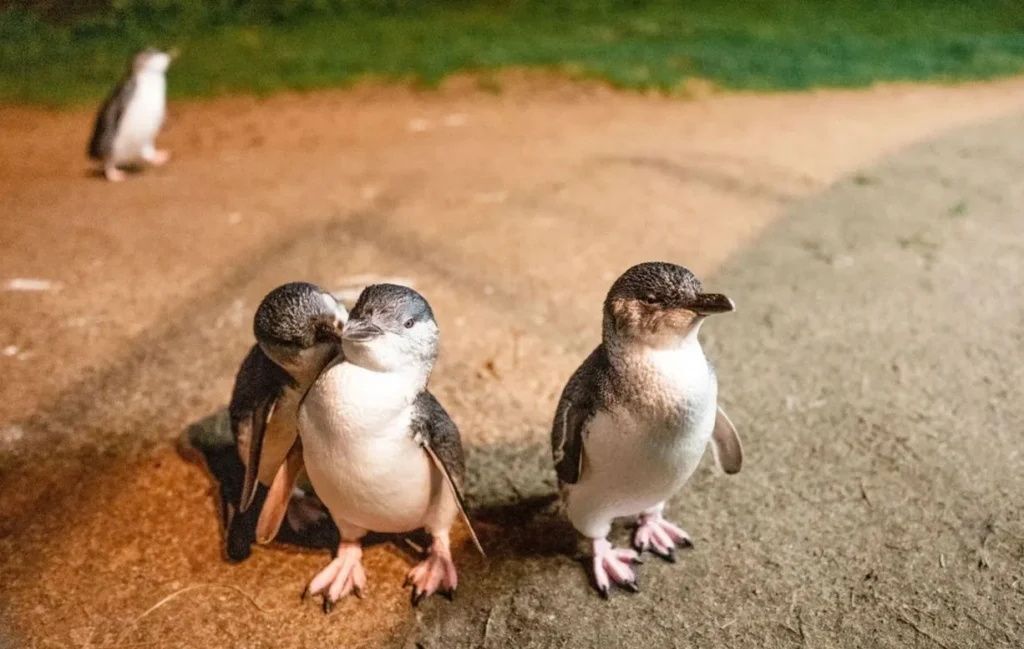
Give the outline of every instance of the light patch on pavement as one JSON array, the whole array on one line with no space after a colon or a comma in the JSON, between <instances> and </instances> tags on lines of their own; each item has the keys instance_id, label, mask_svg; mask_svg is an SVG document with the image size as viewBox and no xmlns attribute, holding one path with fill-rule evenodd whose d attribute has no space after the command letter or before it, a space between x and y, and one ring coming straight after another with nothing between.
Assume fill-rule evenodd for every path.
<instances>
[{"instance_id":1,"label":"light patch on pavement","mask_svg":"<svg viewBox=\"0 0 1024 649\"><path fill-rule=\"evenodd\" d=\"M444 119L445 126L450 127L460 127L466 124L468 120L468 115L461 113L454 113L446 116Z\"/></svg>"},{"instance_id":2,"label":"light patch on pavement","mask_svg":"<svg viewBox=\"0 0 1024 649\"><path fill-rule=\"evenodd\" d=\"M215 327L219 329L227 326L235 328L239 328L247 323L250 316L242 300L236 299L231 304L215 321Z\"/></svg>"},{"instance_id":3,"label":"light patch on pavement","mask_svg":"<svg viewBox=\"0 0 1024 649\"><path fill-rule=\"evenodd\" d=\"M407 129L411 132L424 132L433 128L432 124L429 120L421 118L410 119L407 125Z\"/></svg>"},{"instance_id":4,"label":"light patch on pavement","mask_svg":"<svg viewBox=\"0 0 1024 649\"><path fill-rule=\"evenodd\" d=\"M0 443L7 444L14 444L23 439L25 435L25 431L22 427L15 425L9 425L0 429Z\"/></svg>"},{"instance_id":5,"label":"light patch on pavement","mask_svg":"<svg viewBox=\"0 0 1024 649\"><path fill-rule=\"evenodd\" d=\"M59 288L59 284L46 279L26 278L14 278L9 280L5 284L5 289L9 291L30 292L40 292L54 290Z\"/></svg>"}]
</instances>

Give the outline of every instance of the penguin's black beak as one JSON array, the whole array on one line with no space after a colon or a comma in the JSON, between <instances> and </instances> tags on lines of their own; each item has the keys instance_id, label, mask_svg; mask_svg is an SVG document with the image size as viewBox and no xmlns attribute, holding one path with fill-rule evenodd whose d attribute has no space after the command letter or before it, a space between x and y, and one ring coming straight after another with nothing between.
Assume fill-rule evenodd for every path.
<instances>
[{"instance_id":1,"label":"penguin's black beak","mask_svg":"<svg viewBox=\"0 0 1024 649\"><path fill-rule=\"evenodd\" d=\"M713 294L703 293L697 295L686 307L700 315L711 315L732 312L736 308L734 302L729 298L722 294Z\"/></svg>"},{"instance_id":2,"label":"penguin's black beak","mask_svg":"<svg viewBox=\"0 0 1024 649\"><path fill-rule=\"evenodd\" d=\"M353 319L349 319L342 329L342 339L346 341L360 343L368 342L383 335L383 330L378 326L366 321Z\"/></svg>"}]
</instances>

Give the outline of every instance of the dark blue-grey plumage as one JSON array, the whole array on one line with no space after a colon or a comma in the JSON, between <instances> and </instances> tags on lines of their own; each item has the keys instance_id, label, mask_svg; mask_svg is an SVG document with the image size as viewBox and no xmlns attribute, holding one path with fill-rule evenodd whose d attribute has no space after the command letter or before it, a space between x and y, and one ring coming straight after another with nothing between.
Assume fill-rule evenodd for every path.
<instances>
[{"instance_id":1,"label":"dark blue-grey plumage","mask_svg":"<svg viewBox=\"0 0 1024 649\"><path fill-rule=\"evenodd\" d=\"M96 118L92 135L87 151L90 158L97 161L104 161L112 154L113 146L121 119L135 92L136 84L133 76L129 74L123 80L119 82L101 106Z\"/></svg>"},{"instance_id":2,"label":"dark blue-grey plumage","mask_svg":"<svg viewBox=\"0 0 1024 649\"><path fill-rule=\"evenodd\" d=\"M392 284L376 284L365 287L349 315L354 320L371 319L380 326L395 333L400 333L402 327L419 322L434 320L434 314L428 302L416 291L408 287Z\"/></svg>"},{"instance_id":3,"label":"dark blue-grey plumage","mask_svg":"<svg viewBox=\"0 0 1024 649\"><path fill-rule=\"evenodd\" d=\"M420 440L431 459L443 474L453 493L457 505L470 533L471 538L481 555L485 554L466 511L463 489L465 470L464 453L458 428L441 405L429 391L423 390L416 399L410 428L414 438Z\"/></svg>"},{"instance_id":4,"label":"dark blue-grey plumage","mask_svg":"<svg viewBox=\"0 0 1024 649\"><path fill-rule=\"evenodd\" d=\"M573 485L579 480L582 469L584 434L587 425L597 412L608 407L614 396L611 386L611 367L604 345L599 345L576 371L565 386L557 406L551 434L552 453L559 482Z\"/></svg>"},{"instance_id":5,"label":"dark blue-grey plumage","mask_svg":"<svg viewBox=\"0 0 1024 649\"><path fill-rule=\"evenodd\" d=\"M266 429L266 409L279 398L285 386L293 384L293 379L267 356L257 344L250 349L238 372L228 408L232 436L238 449L247 448L244 467L258 461L262 445L262 434L254 435L253 430L256 421L260 422L260 430ZM237 562L248 557L256 536L256 526L267 488L256 485L257 492L253 500L253 506L242 508L244 488L238 495L238 501L230 504L235 508L234 514L229 518L226 531L228 557ZM244 482L247 471L243 471L243 478Z\"/></svg>"}]
</instances>

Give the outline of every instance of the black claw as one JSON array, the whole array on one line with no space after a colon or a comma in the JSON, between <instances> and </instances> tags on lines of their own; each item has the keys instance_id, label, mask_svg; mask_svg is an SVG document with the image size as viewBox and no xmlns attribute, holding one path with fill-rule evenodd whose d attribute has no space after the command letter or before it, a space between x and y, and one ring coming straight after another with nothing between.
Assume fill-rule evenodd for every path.
<instances>
[{"instance_id":1,"label":"black claw","mask_svg":"<svg viewBox=\"0 0 1024 649\"><path fill-rule=\"evenodd\" d=\"M640 589L635 581L629 581L622 584L623 588L633 593L639 593Z\"/></svg>"},{"instance_id":2,"label":"black claw","mask_svg":"<svg viewBox=\"0 0 1024 649\"><path fill-rule=\"evenodd\" d=\"M450 602L454 601L454 594L455 596L454 588L446 591L441 591L441 594Z\"/></svg>"},{"instance_id":3,"label":"black claw","mask_svg":"<svg viewBox=\"0 0 1024 649\"><path fill-rule=\"evenodd\" d=\"M606 600L609 599L609 589L606 585L605 587L599 587L598 590L599 594L602 598Z\"/></svg>"},{"instance_id":4,"label":"black claw","mask_svg":"<svg viewBox=\"0 0 1024 649\"><path fill-rule=\"evenodd\" d=\"M669 550L664 553L661 552L656 549L652 548L651 552L660 558L670 563L676 563L677 560L674 548Z\"/></svg>"},{"instance_id":5,"label":"black claw","mask_svg":"<svg viewBox=\"0 0 1024 649\"><path fill-rule=\"evenodd\" d=\"M412 580L411 576L406 576L406 577L403 583L403 588L405 588L412 584Z\"/></svg>"},{"instance_id":6,"label":"black claw","mask_svg":"<svg viewBox=\"0 0 1024 649\"><path fill-rule=\"evenodd\" d=\"M357 598L362 599L363 599L365 594L363 590L357 586L353 586L353 592Z\"/></svg>"},{"instance_id":7,"label":"black claw","mask_svg":"<svg viewBox=\"0 0 1024 649\"><path fill-rule=\"evenodd\" d=\"M332 612L334 608L334 602L330 600L330 598L325 596L323 600L322 609L324 614L328 614Z\"/></svg>"},{"instance_id":8,"label":"black claw","mask_svg":"<svg viewBox=\"0 0 1024 649\"><path fill-rule=\"evenodd\" d=\"M683 539L680 543L680 547L683 548L693 548L694 544L692 540L690 539Z\"/></svg>"},{"instance_id":9,"label":"black claw","mask_svg":"<svg viewBox=\"0 0 1024 649\"><path fill-rule=\"evenodd\" d=\"M305 601L306 599L310 594L309 589L309 585L307 585L303 590L300 596L300 601Z\"/></svg>"},{"instance_id":10,"label":"black claw","mask_svg":"<svg viewBox=\"0 0 1024 649\"><path fill-rule=\"evenodd\" d=\"M417 593L414 589L414 594L412 600L412 607L418 607L419 603L426 597L426 593L424 590Z\"/></svg>"}]
</instances>

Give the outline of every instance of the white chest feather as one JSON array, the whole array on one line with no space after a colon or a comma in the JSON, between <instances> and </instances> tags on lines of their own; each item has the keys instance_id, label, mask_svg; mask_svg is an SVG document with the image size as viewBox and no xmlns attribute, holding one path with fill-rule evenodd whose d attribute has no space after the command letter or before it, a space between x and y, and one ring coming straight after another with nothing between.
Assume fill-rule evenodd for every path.
<instances>
[{"instance_id":1,"label":"white chest feather","mask_svg":"<svg viewBox=\"0 0 1024 649\"><path fill-rule=\"evenodd\" d=\"M166 78L161 72L144 71L137 76L135 89L133 95L120 119L113 146L115 159L120 162L131 162L140 158L146 148L152 146L164 120L166 101Z\"/></svg>"},{"instance_id":2,"label":"white chest feather","mask_svg":"<svg viewBox=\"0 0 1024 649\"><path fill-rule=\"evenodd\" d=\"M694 342L679 348L647 350L636 361L642 374L646 378L645 385L668 406L674 405L687 419L698 413L706 404L709 392L716 388L709 364L699 344Z\"/></svg>"},{"instance_id":3,"label":"white chest feather","mask_svg":"<svg viewBox=\"0 0 1024 649\"><path fill-rule=\"evenodd\" d=\"M644 350L628 359L628 372L640 394L635 402L620 404L594 417L584 434L584 477L573 490L579 492L576 496L593 502L595 508L614 510L616 516L633 514L664 501L682 486L698 465L710 439L715 419L717 395L716 380L699 345L695 343L669 350Z\"/></svg>"},{"instance_id":4,"label":"white chest feather","mask_svg":"<svg viewBox=\"0 0 1024 649\"><path fill-rule=\"evenodd\" d=\"M412 399L418 390L402 375L370 371L346 361L328 367L310 390L299 412L299 428L303 443L305 465L312 484L336 521L379 532L404 532L423 526L444 483L426 453L410 435L409 426L413 414Z\"/></svg>"}]
</instances>

